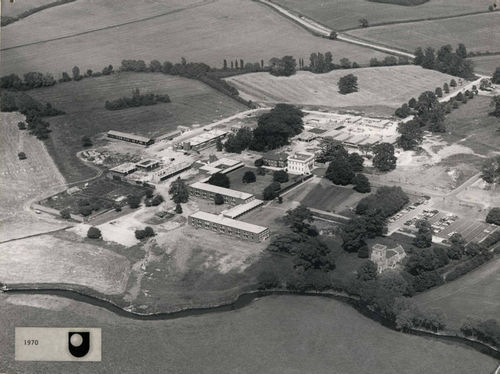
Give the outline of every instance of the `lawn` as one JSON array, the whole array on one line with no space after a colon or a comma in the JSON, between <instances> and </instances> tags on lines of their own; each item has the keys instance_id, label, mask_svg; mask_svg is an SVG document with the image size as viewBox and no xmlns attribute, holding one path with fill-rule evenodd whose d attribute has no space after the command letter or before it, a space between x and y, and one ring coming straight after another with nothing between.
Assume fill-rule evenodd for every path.
<instances>
[{"instance_id":1,"label":"lawn","mask_svg":"<svg viewBox=\"0 0 500 374\"><path fill-rule=\"evenodd\" d=\"M473 271L449 283L416 296L415 299L419 304L423 306L440 308L446 314L446 320L451 328L459 328L468 316L484 320L491 318L498 318L498 314L500 307L500 259L497 255L497 257Z\"/></svg>"},{"instance_id":2,"label":"lawn","mask_svg":"<svg viewBox=\"0 0 500 374\"><path fill-rule=\"evenodd\" d=\"M336 30L342 30L360 27L359 19L364 17L368 20L370 25L385 23L400 22L411 20L444 17L481 11L487 11L491 1L489 0L478 0L474 1L466 0L431 0L424 4L417 6L404 6L380 3L363 0L332 0L328 1L320 0L273 0L275 3L297 12L317 21L324 25Z\"/></svg>"},{"instance_id":3,"label":"lawn","mask_svg":"<svg viewBox=\"0 0 500 374\"><path fill-rule=\"evenodd\" d=\"M497 67L500 67L500 54L496 54L498 55L484 56L476 57L469 59L474 63L475 71L480 74L485 74L483 75L491 76Z\"/></svg>"},{"instance_id":4,"label":"lawn","mask_svg":"<svg viewBox=\"0 0 500 374\"><path fill-rule=\"evenodd\" d=\"M183 318L165 321L139 321L117 316L101 308L70 300L50 296L2 295L0 299L2 310L1 329L6 332L0 336L0 354L3 358L0 369L7 372L26 373L40 372L65 373L75 369L73 363L28 362L14 361L14 326L89 326L103 328L103 361L79 366L79 373L139 373L168 371L174 373L335 373L349 374L368 373L409 374L426 373L430 374L445 373L465 374L493 372L497 364L496 360L466 347L391 331L359 314L351 307L334 300L301 296L277 296L262 298L239 310Z\"/></svg>"},{"instance_id":5,"label":"lawn","mask_svg":"<svg viewBox=\"0 0 500 374\"><path fill-rule=\"evenodd\" d=\"M227 174L230 180L230 188L235 190L249 193L255 195L259 199L263 199L263 190L269 185L273 182L273 170L266 170L266 174L262 176L257 174L257 168L244 167L236 170L232 172ZM252 183L243 183L242 180L243 176L247 171L251 171L255 173L256 177L256 182ZM282 190L296 181L301 179L301 176L289 174L289 181L281 184Z\"/></svg>"},{"instance_id":6,"label":"lawn","mask_svg":"<svg viewBox=\"0 0 500 374\"><path fill-rule=\"evenodd\" d=\"M267 62L271 57L289 55L307 59L312 52L331 51L337 59L346 57L361 64L366 63L373 57L383 58L384 54L370 49L316 37L294 23L256 2L243 0L204 0L184 2L177 0L163 4L128 0L117 3L106 0L80 0L73 3L43 11L2 29L2 75L14 72L21 73L34 70L59 74L63 71L70 71L75 64L83 69L101 70L110 63L118 67L122 59L167 60L178 62L183 57L190 61L204 62L212 66L222 67L223 59L258 62L262 59ZM30 43L37 43L16 48L6 49Z\"/></svg>"},{"instance_id":7,"label":"lawn","mask_svg":"<svg viewBox=\"0 0 500 374\"><path fill-rule=\"evenodd\" d=\"M408 24L402 24L373 27L350 31L350 35L374 42L395 47L412 52L418 47L425 47L429 46L438 48L449 43L455 47L460 43L464 43L469 51L488 51L495 52L500 51L500 38L492 36L500 34L500 12L490 13L442 20L426 21Z\"/></svg>"},{"instance_id":8,"label":"lawn","mask_svg":"<svg viewBox=\"0 0 500 374\"><path fill-rule=\"evenodd\" d=\"M447 116L445 122L448 133L442 138L450 143L454 143L460 140L460 144L469 147L475 152L481 155L487 155L491 152L497 152L500 148L500 124L498 119L487 114L493 110L490 106L491 98L486 96L476 96L475 98L462 105Z\"/></svg>"},{"instance_id":9,"label":"lawn","mask_svg":"<svg viewBox=\"0 0 500 374\"><path fill-rule=\"evenodd\" d=\"M0 240L6 240L27 235L53 230L62 227L61 223L50 219L46 220L24 210L25 206L45 194L57 193L64 188L65 180L59 171L45 148L43 143L24 131L18 130L17 123L24 120L24 116L17 113L0 113L2 127L0 141L0 205L2 209L2 214L0 220ZM19 161L18 152L25 152L27 159Z\"/></svg>"},{"instance_id":10,"label":"lawn","mask_svg":"<svg viewBox=\"0 0 500 374\"><path fill-rule=\"evenodd\" d=\"M326 106L332 108L339 108L381 106L395 108L406 102L412 97L416 97L426 90L433 90L451 80L451 76L432 70L426 70L414 65L406 66L362 68L358 69L338 70L323 74L315 74L308 72L300 72L290 77L276 77L266 73L254 73L236 76L228 78L229 82L239 89L241 97L257 102L272 103L283 102L297 104ZM358 92L345 95L339 94L337 83L339 78L348 74L353 74L358 77Z\"/></svg>"},{"instance_id":11,"label":"lawn","mask_svg":"<svg viewBox=\"0 0 500 374\"><path fill-rule=\"evenodd\" d=\"M31 90L29 94L40 101L52 103L55 107L65 111L65 115L49 118L52 131L50 138L46 143L49 151L64 176L71 182L94 176L96 171L86 166L77 158L76 153L83 150L81 139L83 135L94 136L112 129L147 136L157 136L168 132L180 125L190 126L195 123L206 124L246 109L246 107L238 102L196 80L160 74L118 73L112 75L96 78L88 78L78 82L69 82L46 88ZM161 103L153 106L130 108L122 110L110 111L104 108L105 101L131 95L131 91L137 87L144 93L169 94L172 103Z\"/></svg>"}]
</instances>

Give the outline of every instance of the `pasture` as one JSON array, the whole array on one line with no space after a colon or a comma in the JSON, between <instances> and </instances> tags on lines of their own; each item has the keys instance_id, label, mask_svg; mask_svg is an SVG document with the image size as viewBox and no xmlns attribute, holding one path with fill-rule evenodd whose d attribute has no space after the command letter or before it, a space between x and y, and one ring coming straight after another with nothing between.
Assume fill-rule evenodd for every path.
<instances>
[{"instance_id":1,"label":"pasture","mask_svg":"<svg viewBox=\"0 0 500 374\"><path fill-rule=\"evenodd\" d=\"M359 19L363 17L367 19L370 25L374 25L383 23L402 22L411 20L432 18L445 17L481 11L487 11L491 1L489 0L479 0L475 1L465 0L431 0L424 4L417 6L403 6L391 4L366 1L367 0L332 0L328 1L320 0L272 0L277 4L308 17L318 22L335 30L342 30L360 27L359 23Z\"/></svg>"},{"instance_id":2,"label":"pasture","mask_svg":"<svg viewBox=\"0 0 500 374\"><path fill-rule=\"evenodd\" d=\"M476 153L485 156L500 149L499 120L493 116L487 114L492 111L492 107L490 107L491 97L485 96L476 96L475 98L462 105L446 116L445 123L448 133L443 135L443 139L451 144L460 141L460 144L469 147Z\"/></svg>"},{"instance_id":3,"label":"pasture","mask_svg":"<svg viewBox=\"0 0 500 374\"><path fill-rule=\"evenodd\" d=\"M2 135L0 139L0 195L0 205L2 209L2 214L0 220L0 237L2 241L23 236L57 229L64 226L61 222L50 219L44 219L26 210L32 201L43 195L57 192L64 188L65 180L57 168L47 151L43 142L28 134L27 130L18 130L17 123L24 120L24 116L18 113L1 113L0 117L2 125ZM19 161L18 152L25 152L27 159Z\"/></svg>"},{"instance_id":4,"label":"pasture","mask_svg":"<svg viewBox=\"0 0 500 374\"><path fill-rule=\"evenodd\" d=\"M496 360L469 348L418 336L407 335L389 330L359 314L352 308L335 300L302 296L272 296L259 299L241 309L163 321L140 321L118 316L104 309L72 300L47 296L1 295L0 300L2 310L1 329L6 332L0 336L0 355L5 358L0 365L3 371L20 373L47 372L56 374L71 371L71 363L32 362L15 361L11 342L15 339L13 326L94 326L103 328L103 361L80 366L80 373L106 373L110 372L131 373L162 371L167 367L169 372L180 373L194 372L205 373L339 373L348 374L369 373L447 373L464 374L493 372L497 364ZM128 353L124 354L123 344L126 340Z\"/></svg>"},{"instance_id":5,"label":"pasture","mask_svg":"<svg viewBox=\"0 0 500 374\"><path fill-rule=\"evenodd\" d=\"M415 299L419 305L427 307L433 307L440 308L445 314L448 325L452 328L459 328L468 316L484 320L491 318L498 318L498 313L500 306L500 259L498 256L471 272L453 281L436 288L417 295Z\"/></svg>"},{"instance_id":6,"label":"pasture","mask_svg":"<svg viewBox=\"0 0 500 374\"><path fill-rule=\"evenodd\" d=\"M282 102L295 104L319 106L324 106L332 108L341 108L379 106L396 108L426 90L433 90L449 81L454 77L432 70L428 70L412 65L405 66L379 67L338 70L323 74L317 74L301 71L290 77L275 77L268 73L252 73L231 77L226 80L239 90L242 97L255 102L272 103L278 103ZM358 92L345 95L339 94L337 83L339 79L348 74L353 74L358 77Z\"/></svg>"},{"instance_id":7,"label":"pasture","mask_svg":"<svg viewBox=\"0 0 500 374\"><path fill-rule=\"evenodd\" d=\"M488 76L492 75L496 68L500 66L500 54L496 54L498 55L482 56L470 58L474 65L475 71L476 73L483 74Z\"/></svg>"},{"instance_id":8,"label":"pasture","mask_svg":"<svg viewBox=\"0 0 500 374\"><path fill-rule=\"evenodd\" d=\"M500 13L494 12L483 14L463 17L429 21L425 21L408 24L400 24L372 27L350 31L348 34L361 39L394 47L411 52L412 52L418 47L425 47L430 46L436 49L446 44L451 44L454 48L460 43L464 43L468 51L481 52L489 51L494 52L500 51L500 38L494 36L500 34Z\"/></svg>"},{"instance_id":9,"label":"pasture","mask_svg":"<svg viewBox=\"0 0 500 374\"><path fill-rule=\"evenodd\" d=\"M71 182L94 176L96 172L82 163L75 154L83 149L80 138L85 135L92 137L112 129L147 136L157 136L168 132L180 125L190 126L195 123L206 124L246 109L246 107L238 102L198 81L184 78L160 74L116 73L112 75L69 82L30 91L30 95L43 102L50 102L57 108L66 111L65 115L48 118L52 132L46 143L49 151L64 176ZM161 103L153 106L129 108L122 110L111 111L104 108L105 101L131 95L131 91L138 87L142 93L169 94L172 103Z\"/></svg>"},{"instance_id":10,"label":"pasture","mask_svg":"<svg viewBox=\"0 0 500 374\"><path fill-rule=\"evenodd\" d=\"M370 49L315 37L294 23L256 2L243 0L208 0L188 3L181 6L179 1L174 2L175 6L158 6L153 2L143 7L144 2L137 2L129 8L126 4L133 4L131 0L118 3L105 0L89 0L76 2L41 12L6 27L2 32L2 54L1 75L33 71L51 72L57 76L77 65L83 70L89 69L100 70L109 64L118 66L122 59L142 59L149 62L154 59L178 62L183 56L189 61L204 62L212 66L222 67L223 59L233 60L242 59L246 62L260 62L262 58L266 63L270 58L288 55L307 59L312 52L331 51L338 59L346 57L361 64L366 63L373 57L384 58L384 54ZM96 16L104 7L109 9L101 16Z\"/></svg>"}]
</instances>

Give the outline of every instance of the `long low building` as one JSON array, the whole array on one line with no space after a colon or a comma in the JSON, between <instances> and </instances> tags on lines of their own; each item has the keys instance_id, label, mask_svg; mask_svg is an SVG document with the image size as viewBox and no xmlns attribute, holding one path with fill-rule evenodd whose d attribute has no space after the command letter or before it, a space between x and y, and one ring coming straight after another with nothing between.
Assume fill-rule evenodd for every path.
<instances>
[{"instance_id":1,"label":"long low building","mask_svg":"<svg viewBox=\"0 0 500 374\"><path fill-rule=\"evenodd\" d=\"M255 199L254 195L247 193L230 189L217 186L206 183L200 182L196 182L188 186L188 190L190 195L213 201L216 194L220 194L224 199L224 203L232 205L244 204L251 201Z\"/></svg>"},{"instance_id":2,"label":"long low building","mask_svg":"<svg viewBox=\"0 0 500 374\"><path fill-rule=\"evenodd\" d=\"M237 205L233 207L222 212L222 214L226 217L233 219L235 219L263 205L264 201L258 199L254 199L249 202L244 204Z\"/></svg>"},{"instance_id":3,"label":"long low building","mask_svg":"<svg viewBox=\"0 0 500 374\"><path fill-rule=\"evenodd\" d=\"M238 238L243 240L247 240L255 242L260 242L268 238L270 234L270 232L268 228L228 218L221 215L217 215L205 212L199 211L188 217L188 223L194 227L206 229L226 235Z\"/></svg>"},{"instance_id":4,"label":"long low building","mask_svg":"<svg viewBox=\"0 0 500 374\"><path fill-rule=\"evenodd\" d=\"M154 139L141 136L129 133L120 132L118 131L111 130L107 132L107 137L120 140L138 144L146 146L150 145L154 143Z\"/></svg>"}]
</instances>

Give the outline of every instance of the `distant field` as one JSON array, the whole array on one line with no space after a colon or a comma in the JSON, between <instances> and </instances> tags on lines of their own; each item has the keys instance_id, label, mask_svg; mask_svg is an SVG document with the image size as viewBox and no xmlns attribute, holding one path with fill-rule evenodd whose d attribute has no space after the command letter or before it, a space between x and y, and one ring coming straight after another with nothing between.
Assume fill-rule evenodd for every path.
<instances>
[{"instance_id":1,"label":"distant field","mask_svg":"<svg viewBox=\"0 0 500 374\"><path fill-rule=\"evenodd\" d=\"M268 61L271 57L289 55L307 59L312 52L331 51L337 60L344 57L359 63L368 63L371 57L382 58L384 54L365 48L315 37L294 23L256 2L243 0L208 0L184 4L178 0L166 7L149 1L144 7L142 2L136 2L129 9L126 4L133 4L131 0L117 3L106 0L80 1L41 12L8 26L2 30L2 49L85 32L86 34L58 40L2 51L1 74L22 73L35 70L59 74L77 65L82 69L101 69L108 64L119 65L122 59L143 59L149 62L153 59L179 61L183 57L191 61L205 62L213 66L222 67L223 59L233 60L242 58L246 62ZM105 28L131 21L135 22L117 27Z\"/></svg>"},{"instance_id":2,"label":"distant field","mask_svg":"<svg viewBox=\"0 0 500 374\"><path fill-rule=\"evenodd\" d=\"M449 323L450 327L459 328L465 319L469 316L480 319L498 318L498 313L500 309L500 260L499 256L472 272L444 285L421 294L414 298L420 305L441 308L446 315L446 319Z\"/></svg>"},{"instance_id":3,"label":"distant field","mask_svg":"<svg viewBox=\"0 0 500 374\"><path fill-rule=\"evenodd\" d=\"M24 12L37 7L44 6L51 3L53 3L57 0L44 0L14 1L12 2L9 0L5 1L2 1L1 6L1 13L2 17L6 16L7 17L14 17L19 15Z\"/></svg>"},{"instance_id":4,"label":"distant field","mask_svg":"<svg viewBox=\"0 0 500 374\"><path fill-rule=\"evenodd\" d=\"M429 46L437 48L449 43L455 47L460 43L464 43L469 51L489 51L493 52L500 51L500 38L493 36L500 34L500 12L483 14L450 19L429 21L407 24L391 25L375 27L350 31L350 35L374 42L395 47L412 52L418 47L425 47Z\"/></svg>"},{"instance_id":5,"label":"distant field","mask_svg":"<svg viewBox=\"0 0 500 374\"><path fill-rule=\"evenodd\" d=\"M406 102L412 97L416 97L425 90L433 90L438 86L450 81L453 77L431 70L426 70L414 65L403 66L366 68L343 70L337 70L324 74L315 74L307 72L300 72L290 77L276 77L266 73L253 73L231 77L226 80L238 88L242 97L258 102L272 103L283 102L308 105L318 105L338 108L342 107L381 106L395 108ZM340 95L337 84L339 78L351 73L358 77L359 92L346 95Z\"/></svg>"},{"instance_id":6,"label":"distant field","mask_svg":"<svg viewBox=\"0 0 500 374\"><path fill-rule=\"evenodd\" d=\"M497 67L500 67L500 55L492 55L490 56L483 56L471 58L469 59L474 62L475 71L480 74L491 76Z\"/></svg>"},{"instance_id":7,"label":"distant field","mask_svg":"<svg viewBox=\"0 0 500 374\"><path fill-rule=\"evenodd\" d=\"M0 141L0 204L2 213L0 220L0 240L6 240L18 237L56 229L64 226L59 222L37 220L35 214L24 211L24 205L29 203L33 199L52 190L56 192L64 187L65 181L41 141L30 135L26 130L22 131L17 128L17 123L24 120L24 116L17 113L0 113L0 121L2 125ZM18 152L25 152L27 160L18 160Z\"/></svg>"},{"instance_id":8,"label":"distant field","mask_svg":"<svg viewBox=\"0 0 500 374\"><path fill-rule=\"evenodd\" d=\"M49 151L63 174L70 182L94 176L95 171L83 165L76 156L77 152L83 150L80 139L85 135L93 136L111 129L139 134L146 136L155 136L169 132L179 125L189 126L195 123L205 124L236 113L246 108L245 106L198 81L159 74L121 73L97 78L90 78L77 82L68 82L50 87L30 91L30 95L44 102L51 102L55 107L65 111L65 115L50 118L52 132L49 139L46 143ZM131 90L139 87L142 93L150 92L170 95L171 103L113 111L104 109L104 101L131 95Z\"/></svg>"},{"instance_id":9,"label":"distant field","mask_svg":"<svg viewBox=\"0 0 500 374\"><path fill-rule=\"evenodd\" d=\"M450 16L479 11L487 11L492 0L431 0L424 4L416 6L404 6L392 4L387 4L364 0L310 0L306 1L300 0L272 0L276 3L313 19L333 29L340 30L359 27L359 19L365 16L371 25L389 22L402 21Z\"/></svg>"},{"instance_id":10,"label":"distant field","mask_svg":"<svg viewBox=\"0 0 500 374\"><path fill-rule=\"evenodd\" d=\"M479 154L486 155L491 152L497 152L500 148L500 124L497 118L487 115L493 109L489 106L492 98L485 96L476 96L474 99L469 101L447 115L445 122L447 130L447 134L442 135L444 139L451 143L461 140L460 144L469 147Z\"/></svg>"},{"instance_id":11,"label":"distant field","mask_svg":"<svg viewBox=\"0 0 500 374\"><path fill-rule=\"evenodd\" d=\"M117 372L126 374L167 371L174 373L330 373L357 374L361 373L386 374L433 374L452 373L457 374L492 373L497 365L496 360L467 347L392 331L362 316L351 307L334 300L301 296L276 296L262 298L239 310L161 321L140 321L118 316L104 309L67 299L44 296L0 295L1 316L0 327L5 333L0 336L0 355L5 358L0 365L4 372L27 373L41 372L68 373L68 366L63 363L15 361L11 342L14 338L14 326L97 326L103 329L103 361L79 366L81 373L102 373ZM127 354L124 354L123 341L127 343Z\"/></svg>"}]
</instances>

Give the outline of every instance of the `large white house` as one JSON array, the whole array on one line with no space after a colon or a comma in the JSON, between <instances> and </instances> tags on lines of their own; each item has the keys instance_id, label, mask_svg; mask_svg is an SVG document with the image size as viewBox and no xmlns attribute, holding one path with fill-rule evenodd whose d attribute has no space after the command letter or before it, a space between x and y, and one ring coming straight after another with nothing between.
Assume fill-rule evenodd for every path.
<instances>
[{"instance_id":1,"label":"large white house","mask_svg":"<svg viewBox=\"0 0 500 374\"><path fill-rule=\"evenodd\" d=\"M296 152L288 157L287 162L288 167L287 168L288 172L292 174L311 174L311 172L314 168L315 164L315 155L311 153L307 152Z\"/></svg>"}]
</instances>

